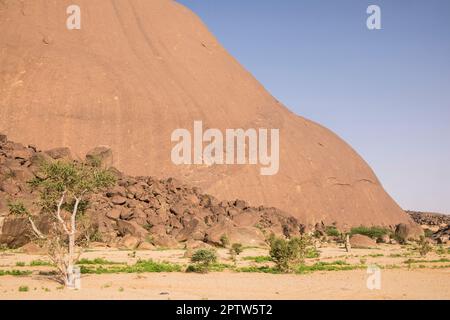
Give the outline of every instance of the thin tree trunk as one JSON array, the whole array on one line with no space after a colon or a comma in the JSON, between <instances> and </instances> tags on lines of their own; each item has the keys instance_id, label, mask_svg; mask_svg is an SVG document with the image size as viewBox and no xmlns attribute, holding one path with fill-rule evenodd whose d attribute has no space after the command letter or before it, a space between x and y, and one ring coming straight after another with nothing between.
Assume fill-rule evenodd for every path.
<instances>
[{"instance_id":1,"label":"thin tree trunk","mask_svg":"<svg viewBox=\"0 0 450 320\"><path fill-rule=\"evenodd\" d=\"M74 274L75 240L76 234L76 216L78 208L80 201L77 197L71 217L71 221L70 222L71 226L69 236L69 249L67 273L67 283L68 281L67 285L71 287L74 287L75 283Z\"/></svg>"}]
</instances>

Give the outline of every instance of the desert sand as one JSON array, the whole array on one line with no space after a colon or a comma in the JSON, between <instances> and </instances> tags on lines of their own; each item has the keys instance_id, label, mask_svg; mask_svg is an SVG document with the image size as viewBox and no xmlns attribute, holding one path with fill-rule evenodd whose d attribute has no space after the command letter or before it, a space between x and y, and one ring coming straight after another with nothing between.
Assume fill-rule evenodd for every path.
<instances>
[{"instance_id":1,"label":"desert sand","mask_svg":"<svg viewBox=\"0 0 450 320\"><path fill-rule=\"evenodd\" d=\"M381 266L381 289L369 290L366 284L368 275L365 269L342 271L321 271L305 274L279 274L243 273L228 271L199 274L177 272L171 273L156 273L83 275L81 289L77 290L64 289L57 283L47 276L38 275L37 271L49 270L49 267L19 267L15 266L18 261L28 264L33 260L44 257L11 252L0 254L0 270L11 269L34 269L34 274L30 276L0 276L0 299L170 299L174 300L181 299L197 300L210 299L287 299L291 300L304 299L450 299L450 264L442 262L433 262L444 257L431 254L424 259L429 261L408 266L403 262L408 258L420 259L408 254L408 250L399 246L386 245L376 249L353 249L350 254L338 247L321 248L321 259L311 259L307 262L344 260L351 265L357 264L364 258L366 264L377 264ZM92 259L101 257L112 261L132 264L139 259L152 259L156 261L168 261L176 263L187 263L187 259L183 257L185 250L167 250L137 251L135 257L129 258L133 251L96 249L83 254L84 258ZM267 249L250 248L245 250L239 258L238 266L256 265L254 261L246 261L244 257L266 255ZM218 250L223 263L229 263L226 250ZM29 292L19 292L19 286L28 286Z\"/></svg>"}]
</instances>

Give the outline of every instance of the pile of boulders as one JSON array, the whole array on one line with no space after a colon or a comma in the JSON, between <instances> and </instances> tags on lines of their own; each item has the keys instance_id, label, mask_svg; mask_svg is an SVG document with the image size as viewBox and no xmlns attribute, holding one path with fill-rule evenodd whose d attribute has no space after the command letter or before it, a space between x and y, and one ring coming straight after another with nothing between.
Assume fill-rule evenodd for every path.
<instances>
[{"instance_id":1,"label":"pile of boulders","mask_svg":"<svg viewBox=\"0 0 450 320\"><path fill-rule=\"evenodd\" d=\"M38 174L41 161L84 161L88 162L99 161L101 165L108 167L117 176L117 183L112 188L91 196L87 211L97 232L96 240L112 246L147 249L153 246L176 247L199 247L205 244L220 245L226 240L232 243L241 243L247 245L263 245L269 234L289 236L297 236L304 228L294 217L276 208L262 207L253 207L243 200L221 201L210 195L204 193L198 188L189 186L176 179L171 178L162 180L151 177L134 177L128 176L111 167L112 163L112 150L106 146L101 146L89 151L84 160L77 159L68 148L58 148L41 152L34 146L27 146L9 141L5 135L0 135L0 243L12 247L22 246L30 241L30 233L25 220L9 214L8 201L21 200L33 214L39 214L39 209L36 205L36 196L26 183Z\"/></svg>"},{"instance_id":2,"label":"pile of boulders","mask_svg":"<svg viewBox=\"0 0 450 320\"><path fill-rule=\"evenodd\" d=\"M407 212L417 224L421 225L425 229L432 231L431 239L433 239L436 243L441 244L445 244L449 242L450 234L450 215L436 213L426 212L411 211L407 211Z\"/></svg>"}]
</instances>

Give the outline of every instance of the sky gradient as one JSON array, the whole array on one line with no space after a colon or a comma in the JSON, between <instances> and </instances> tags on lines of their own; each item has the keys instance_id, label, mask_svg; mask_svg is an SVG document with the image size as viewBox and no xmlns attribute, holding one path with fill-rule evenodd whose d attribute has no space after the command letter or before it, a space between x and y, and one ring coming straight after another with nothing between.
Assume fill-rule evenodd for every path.
<instances>
[{"instance_id":1,"label":"sky gradient","mask_svg":"<svg viewBox=\"0 0 450 320\"><path fill-rule=\"evenodd\" d=\"M431 211L450 213L450 1L446 0L339 0L178 0L200 16L207 26L230 53L266 87L268 91L293 111L300 115L325 125L343 138L371 165L384 187L404 209ZM381 6L382 30L368 30L366 26L367 8L371 3Z\"/></svg>"}]
</instances>

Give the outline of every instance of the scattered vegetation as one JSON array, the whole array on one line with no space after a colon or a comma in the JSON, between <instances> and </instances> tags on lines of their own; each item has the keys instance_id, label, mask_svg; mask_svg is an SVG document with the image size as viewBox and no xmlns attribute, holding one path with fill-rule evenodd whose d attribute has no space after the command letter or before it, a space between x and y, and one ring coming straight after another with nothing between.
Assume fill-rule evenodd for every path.
<instances>
[{"instance_id":1,"label":"scattered vegetation","mask_svg":"<svg viewBox=\"0 0 450 320\"><path fill-rule=\"evenodd\" d=\"M109 265L120 264L122 263L110 261L102 258L96 258L91 260L89 259L83 258L78 261L77 264L82 265Z\"/></svg>"},{"instance_id":2,"label":"scattered vegetation","mask_svg":"<svg viewBox=\"0 0 450 320\"><path fill-rule=\"evenodd\" d=\"M96 264L91 264L91 266L85 265L81 265L80 270L82 274L99 274L122 273L133 273L156 272L180 272L182 268L177 264L166 262L156 262L152 260L138 260L134 265L128 266L123 265L121 266L117 265L113 265L106 267L104 265L100 265L96 267L92 267Z\"/></svg>"},{"instance_id":3,"label":"scattered vegetation","mask_svg":"<svg viewBox=\"0 0 450 320\"><path fill-rule=\"evenodd\" d=\"M16 262L16 266L19 267L24 267L25 266L25 262L24 262L18 261L20 262Z\"/></svg>"},{"instance_id":4,"label":"scattered vegetation","mask_svg":"<svg viewBox=\"0 0 450 320\"><path fill-rule=\"evenodd\" d=\"M431 250L432 252L432 246L424 236L421 236L419 241L418 244L418 250L420 254L422 257L427 255Z\"/></svg>"}]
</instances>

